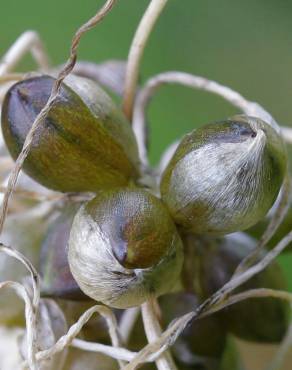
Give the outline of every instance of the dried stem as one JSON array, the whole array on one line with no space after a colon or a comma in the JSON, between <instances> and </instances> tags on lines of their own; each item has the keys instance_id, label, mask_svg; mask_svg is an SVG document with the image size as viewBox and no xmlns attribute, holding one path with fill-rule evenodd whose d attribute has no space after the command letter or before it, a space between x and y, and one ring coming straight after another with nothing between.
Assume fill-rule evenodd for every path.
<instances>
[{"instance_id":1,"label":"dried stem","mask_svg":"<svg viewBox=\"0 0 292 370\"><path fill-rule=\"evenodd\" d=\"M77 348L87 351L101 353L115 359L120 360L128 361L128 362L134 359L137 354L136 352L133 352L126 349L122 348L115 347L102 344L93 342L90 342L78 339L73 339L71 346Z\"/></svg>"},{"instance_id":2,"label":"dried stem","mask_svg":"<svg viewBox=\"0 0 292 370\"><path fill-rule=\"evenodd\" d=\"M132 116L133 106L135 97L139 73L139 68L140 64L147 41L156 22L167 2L167 0L151 0L151 1L146 11L143 16L137 29L130 48L128 59L126 74L124 96L123 106L123 110L125 114L131 122Z\"/></svg>"},{"instance_id":3,"label":"dried stem","mask_svg":"<svg viewBox=\"0 0 292 370\"><path fill-rule=\"evenodd\" d=\"M36 358L36 324L35 319L36 321L36 315L35 308L26 289L19 283L11 281L6 281L1 283L0 284L0 289L5 288L9 288L14 290L20 298L22 298L25 304L25 312L26 328L27 350L27 360L30 370L37 370L39 369Z\"/></svg>"},{"instance_id":4,"label":"dried stem","mask_svg":"<svg viewBox=\"0 0 292 370\"><path fill-rule=\"evenodd\" d=\"M147 359L155 359L161 355L164 351L172 345L184 329L191 321L220 310L228 305L233 304L241 300L249 298L252 294L258 297L266 297L271 296L292 301L292 295L291 293L268 289L258 289L241 293L234 296L228 297L228 295L235 289L247 281L255 275L266 268L289 244L292 240L292 231L281 240L276 247L272 250L259 262L240 275L235 277L228 282L220 289L198 307L196 311L193 311L181 317L174 322L169 327L156 341L145 346L138 354L135 359L128 364L123 370L134 370Z\"/></svg>"},{"instance_id":5,"label":"dried stem","mask_svg":"<svg viewBox=\"0 0 292 370\"><path fill-rule=\"evenodd\" d=\"M0 66L0 76L4 75L13 69L27 51L27 50L31 50L32 55L40 67L40 68L47 71L49 67L49 63L45 49L36 31L27 31L21 35L6 53L3 57Z\"/></svg>"},{"instance_id":6,"label":"dried stem","mask_svg":"<svg viewBox=\"0 0 292 370\"><path fill-rule=\"evenodd\" d=\"M17 188L15 189L14 190L14 195L16 195L22 198L26 198L31 199L37 201L53 201L64 198L64 194L53 193L51 194L44 194L33 191L26 190L21 188ZM0 185L0 193L4 193L6 192L8 188Z\"/></svg>"},{"instance_id":7,"label":"dried stem","mask_svg":"<svg viewBox=\"0 0 292 370\"><path fill-rule=\"evenodd\" d=\"M26 323L27 333L26 331L27 339L27 356L29 365L31 370L38 369L38 368L35 356L36 348L36 316L37 316L40 298L40 281L39 276L36 270L29 260L23 255L12 247L5 246L3 243L0 243L0 251L5 253L21 262L31 274L33 291L33 297L32 301L23 285L15 282L3 282L0 287L4 287L7 286L15 290L21 297L25 303L25 313Z\"/></svg>"},{"instance_id":8,"label":"dried stem","mask_svg":"<svg viewBox=\"0 0 292 370\"><path fill-rule=\"evenodd\" d=\"M142 314L145 331L149 343L154 342L161 335L162 331L159 323L155 313L154 304L154 298L146 302L142 306ZM178 370L173 360L169 351L166 351L157 358L155 362L158 370Z\"/></svg>"},{"instance_id":9,"label":"dried stem","mask_svg":"<svg viewBox=\"0 0 292 370\"><path fill-rule=\"evenodd\" d=\"M55 355L56 353L60 352L70 345L72 342L80 332L85 324L86 324L94 313L98 313L104 317L107 323L109 328L109 332L113 346L118 349L120 348L120 342L118 333L117 324L114 316L110 308L100 305L95 305L83 313L76 323L73 324L69 329L66 335L62 336L55 344L55 345L48 349L37 353L36 357L38 361L43 361ZM114 352L118 354L118 351Z\"/></svg>"},{"instance_id":10,"label":"dried stem","mask_svg":"<svg viewBox=\"0 0 292 370\"><path fill-rule=\"evenodd\" d=\"M247 115L256 116L261 118L275 128L278 133L279 131L279 127L271 115L258 104L247 100L237 92L228 87L222 85L214 81L205 78L182 72L174 71L170 71L159 74L149 79L143 88L139 93L136 99L133 116L133 128L137 138L141 161L146 166L148 166L146 143L146 123L145 112L153 96L160 87L165 84L172 84L174 83L209 92L220 96L242 111Z\"/></svg>"},{"instance_id":11,"label":"dried stem","mask_svg":"<svg viewBox=\"0 0 292 370\"><path fill-rule=\"evenodd\" d=\"M6 74L2 76L0 76L0 81L1 85L3 83L14 81L18 81L22 79L24 75L25 74L19 73L8 73L10 74Z\"/></svg>"},{"instance_id":12,"label":"dried stem","mask_svg":"<svg viewBox=\"0 0 292 370\"><path fill-rule=\"evenodd\" d=\"M32 279L33 295L33 304L36 311L39 304L40 296L40 279L37 271L33 265L31 263L24 255L13 248L9 246L7 246L2 243L0 243L0 251L5 253L10 256L13 257L22 263L30 273Z\"/></svg>"},{"instance_id":13,"label":"dried stem","mask_svg":"<svg viewBox=\"0 0 292 370\"><path fill-rule=\"evenodd\" d=\"M128 342L132 331L135 325L140 313L140 307L134 307L127 309L124 311L122 316L119 322L119 333L121 334L124 345Z\"/></svg>"},{"instance_id":14,"label":"dried stem","mask_svg":"<svg viewBox=\"0 0 292 370\"><path fill-rule=\"evenodd\" d=\"M0 218L0 235L2 232L7 212L9 200L16 184L19 173L26 158L30 150L38 125L42 123L56 100L63 80L73 69L76 62L78 45L83 34L92 29L95 25L101 21L112 8L116 1L117 0L107 0L103 7L98 11L96 15L78 29L72 41L70 52L70 57L59 74L54 84L49 98L46 104L36 118L25 140L22 150L17 159L14 167L9 177L8 188L3 200Z\"/></svg>"}]
</instances>

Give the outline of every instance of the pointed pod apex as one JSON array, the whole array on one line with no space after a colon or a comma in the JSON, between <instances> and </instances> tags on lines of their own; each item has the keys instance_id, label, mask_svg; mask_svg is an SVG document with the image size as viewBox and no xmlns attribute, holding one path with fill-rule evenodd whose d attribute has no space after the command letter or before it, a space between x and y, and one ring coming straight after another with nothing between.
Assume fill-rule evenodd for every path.
<instances>
[{"instance_id":1,"label":"pointed pod apex","mask_svg":"<svg viewBox=\"0 0 292 370\"><path fill-rule=\"evenodd\" d=\"M44 121L40 123L36 131L28 156L25 160L24 167L25 172L38 182L47 187L55 190L67 192L86 191L95 191L103 187L108 187L126 185L139 177L139 161L136 141L129 123L108 95L95 83L87 79L75 76L69 76L62 84L57 98L51 107ZM28 133L37 116L48 101L55 79L50 76L43 75L36 77L28 78L13 85L7 93L3 103L1 116L3 136L9 151L14 159L18 157Z\"/></svg>"},{"instance_id":2,"label":"pointed pod apex","mask_svg":"<svg viewBox=\"0 0 292 370\"><path fill-rule=\"evenodd\" d=\"M185 229L198 234L210 234L219 235L247 229L263 218L273 204L280 190L287 167L286 150L281 136L269 125L260 119L242 115L238 115L224 121L209 124L191 132L183 138L162 176L161 185L161 192L162 198L170 211L175 221Z\"/></svg>"},{"instance_id":3,"label":"pointed pod apex","mask_svg":"<svg viewBox=\"0 0 292 370\"><path fill-rule=\"evenodd\" d=\"M150 294L158 296L171 289L179 277L183 259L182 250L182 243L175 226L166 208L159 199L142 189L128 188L121 188L99 192L95 198L80 209L75 218L71 230L69 244L69 261L71 272L82 290L88 295L96 300L117 308L123 308L138 305L148 299Z\"/></svg>"}]
</instances>

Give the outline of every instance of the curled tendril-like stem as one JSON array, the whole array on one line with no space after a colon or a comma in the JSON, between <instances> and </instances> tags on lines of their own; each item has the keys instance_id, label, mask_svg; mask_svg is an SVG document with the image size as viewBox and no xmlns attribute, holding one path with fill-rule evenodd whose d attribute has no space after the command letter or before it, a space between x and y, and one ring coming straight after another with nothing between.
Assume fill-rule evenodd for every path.
<instances>
[{"instance_id":1,"label":"curled tendril-like stem","mask_svg":"<svg viewBox=\"0 0 292 370\"><path fill-rule=\"evenodd\" d=\"M151 356L156 359L159 356L172 345L188 324L193 320L201 318L218 311L229 305L254 296L261 297L271 296L292 301L292 294L288 292L284 292L270 289L261 289L251 290L231 296L228 295L235 289L266 268L289 244L292 240L292 231L277 244L277 245L274 249L267 253L265 257L259 262L240 275L234 277L198 307L196 311L193 311L181 317L171 324L168 328L156 341L145 346L138 354L135 359L128 364L123 370L134 370L142 363Z\"/></svg>"},{"instance_id":2,"label":"curled tendril-like stem","mask_svg":"<svg viewBox=\"0 0 292 370\"><path fill-rule=\"evenodd\" d=\"M0 284L0 288L8 287L16 291L17 294L24 300L25 304L26 333L27 339L27 356L29 365L31 370L37 370L38 367L35 354L36 350L36 317L38 310L40 298L40 281L39 276L36 270L29 260L23 255L12 247L5 246L3 243L0 243L0 251L5 253L10 256L16 259L22 263L30 273L32 279L33 295L32 299L31 299L27 290L24 286L16 282L12 282L6 281Z\"/></svg>"},{"instance_id":3,"label":"curled tendril-like stem","mask_svg":"<svg viewBox=\"0 0 292 370\"><path fill-rule=\"evenodd\" d=\"M142 314L145 331L147 338L150 343L156 340L160 336L162 331L159 323L155 313L154 304L154 298L153 298L146 302L142 306ZM157 358L155 362L158 370L178 370L173 360L169 351L165 351L163 355Z\"/></svg>"},{"instance_id":4,"label":"curled tendril-like stem","mask_svg":"<svg viewBox=\"0 0 292 370\"><path fill-rule=\"evenodd\" d=\"M146 121L145 112L151 100L151 99L160 87L166 84L180 84L191 88L209 92L220 96L246 114L252 116L256 116L261 118L275 128L278 133L280 131L279 127L271 115L257 103L249 101L237 92L228 87L203 77L193 75L188 73L176 71L169 71L154 76L147 81L145 85L140 91L136 99L133 115L133 128L137 138L141 161L146 167L148 166L147 151L145 143L146 141Z\"/></svg>"},{"instance_id":5,"label":"curled tendril-like stem","mask_svg":"<svg viewBox=\"0 0 292 370\"><path fill-rule=\"evenodd\" d=\"M156 22L158 18L165 6L168 0L151 0L150 4L145 12L137 29L130 48L126 72L123 105L123 109L125 114L131 122L133 108L136 92L139 73L139 68L140 64L147 41Z\"/></svg>"}]
</instances>

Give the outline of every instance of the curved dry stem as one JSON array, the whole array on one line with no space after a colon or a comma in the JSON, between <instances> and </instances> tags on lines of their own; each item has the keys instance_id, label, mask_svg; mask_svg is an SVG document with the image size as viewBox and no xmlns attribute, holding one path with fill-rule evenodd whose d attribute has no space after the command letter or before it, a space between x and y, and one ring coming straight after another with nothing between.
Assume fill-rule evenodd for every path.
<instances>
[{"instance_id":1,"label":"curved dry stem","mask_svg":"<svg viewBox=\"0 0 292 370\"><path fill-rule=\"evenodd\" d=\"M87 351L92 352L101 353L114 359L127 361L129 362L134 359L137 354L138 353L134 352L128 350L124 348L115 347L98 343L85 341L83 340L77 339L73 339L71 346L77 348Z\"/></svg>"},{"instance_id":2,"label":"curved dry stem","mask_svg":"<svg viewBox=\"0 0 292 370\"><path fill-rule=\"evenodd\" d=\"M24 286L19 283L11 281L7 281L0 283L0 289L4 288L8 288L13 289L20 298L24 301L25 305L26 334L27 344L27 360L30 370L37 370L39 369L36 358L36 312L28 293L24 287Z\"/></svg>"},{"instance_id":3,"label":"curved dry stem","mask_svg":"<svg viewBox=\"0 0 292 370\"><path fill-rule=\"evenodd\" d=\"M84 33L85 33L91 29L105 17L112 8L116 1L117 0L107 0L103 7L98 11L96 15L79 28L73 38L70 50L70 57L59 74L54 84L49 98L46 104L33 122L32 126L25 140L22 150L17 159L14 167L9 177L8 188L3 200L0 218L0 235L2 232L7 212L9 199L15 187L19 173L26 158L30 150L38 125L43 122L51 108L57 98L63 80L73 70L77 57L77 51L80 40Z\"/></svg>"},{"instance_id":4,"label":"curved dry stem","mask_svg":"<svg viewBox=\"0 0 292 370\"><path fill-rule=\"evenodd\" d=\"M32 279L33 295L33 302L34 310L36 311L39 304L40 296L40 280L38 272L28 259L21 253L9 246L7 246L0 242L0 250L8 255L13 257L22 263L30 273Z\"/></svg>"},{"instance_id":5,"label":"curved dry stem","mask_svg":"<svg viewBox=\"0 0 292 370\"><path fill-rule=\"evenodd\" d=\"M170 71L159 74L149 79L143 88L139 93L136 99L133 116L133 129L137 138L141 161L146 166L148 166L146 143L146 123L145 112L153 96L162 85L174 83L209 92L220 96L246 114L252 116L256 116L261 118L275 128L277 132L280 132L279 127L271 115L258 104L254 102L250 102L237 92L230 88L208 79L187 73L175 71Z\"/></svg>"},{"instance_id":6,"label":"curved dry stem","mask_svg":"<svg viewBox=\"0 0 292 370\"><path fill-rule=\"evenodd\" d=\"M23 78L24 74L22 73L8 73L10 74L6 74L2 76L0 76L0 84L13 81L19 81Z\"/></svg>"},{"instance_id":7,"label":"curved dry stem","mask_svg":"<svg viewBox=\"0 0 292 370\"><path fill-rule=\"evenodd\" d=\"M38 368L35 356L36 348L36 318L38 310L40 298L40 281L39 276L37 271L28 259L22 254L13 248L0 243L0 251L5 253L10 256L13 257L22 263L30 273L32 279L33 295L32 302L27 291L24 286L18 283L14 282L3 282L0 288L7 286L15 290L25 302L25 317L26 323L27 347L27 356L30 369L38 369Z\"/></svg>"},{"instance_id":8,"label":"curved dry stem","mask_svg":"<svg viewBox=\"0 0 292 370\"><path fill-rule=\"evenodd\" d=\"M291 183L291 179L289 174L287 171L283 184L281 191L281 197L279 203L278 203L269 223L265 231L259 241L255 249L245 258L241 262L238 266L233 276L235 276L241 273L257 261L260 255L267 244L273 236L282 222L288 211L290 204Z\"/></svg>"},{"instance_id":9,"label":"curved dry stem","mask_svg":"<svg viewBox=\"0 0 292 370\"><path fill-rule=\"evenodd\" d=\"M36 62L37 62L41 69L48 70L49 66L49 63L46 51L42 42L37 32L33 31L27 31L20 35L19 37L10 48L3 57L0 66L0 76L3 76L14 68L28 50L30 50Z\"/></svg>"},{"instance_id":10,"label":"curved dry stem","mask_svg":"<svg viewBox=\"0 0 292 370\"><path fill-rule=\"evenodd\" d=\"M135 97L139 73L139 68L140 64L147 41L156 22L167 2L167 0L151 0L151 1L147 9L142 18L134 36L131 47L129 52L126 73L124 94L123 105L123 110L125 114L131 122L132 116L133 106Z\"/></svg>"},{"instance_id":11,"label":"curved dry stem","mask_svg":"<svg viewBox=\"0 0 292 370\"><path fill-rule=\"evenodd\" d=\"M117 325L115 318L110 308L100 305L95 305L83 313L76 323L73 324L69 329L66 335L62 336L55 344L55 345L48 349L37 353L36 358L39 362L47 359L68 347L80 332L85 324L86 324L94 313L98 313L104 317L107 323L109 330L110 337L114 348L120 348L120 340L118 332ZM119 359L120 364L123 365L123 360Z\"/></svg>"},{"instance_id":12,"label":"curved dry stem","mask_svg":"<svg viewBox=\"0 0 292 370\"><path fill-rule=\"evenodd\" d=\"M153 342L158 339L162 332L160 325L156 316L154 307L153 306L154 302L154 298L153 298L146 302L142 306L142 315L145 332L147 338L149 343ZM158 370L178 370L175 364L169 351L166 351L157 358L155 362Z\"/></svg>"},{"instance_id":13,"label":"curved dry stem","mask_svg":"<svg viewBox=\"0 0 292 370\"><path fill-rule=\"evenodd\" d=\"M128 364L123 370L134 370L147 359L154 360L160 356L164 351L170 347L185 328L191 321L215 312L220 310L228 305L233 304L241 300L253 297L266 297L271 296L292 301L292 293L268 289L257 289L237 294L233 296L229 297L228 296L232 291L247 281L255 275L266 268L289 244L292 240L292 232L290 232L282 241L259 262L240 275L235 277L228 282L220 289L204 302L195 310L175 320L161 336L156 341L145 346L138 354L135 359Z\"/></svg>"},{"instance_id":14,"label":"curved dry stem","mask_svg":"<svg viewBox=\"0 0 292 370\"><path fill-rule=\"evenodd\" d=\"M124 310L123 314L120 320L119 321L119 332L122 337L123 343L126 344L129 340L132 331L135 325L141 311L139 306L130 308Z\"/></svg>"}]
</instances>

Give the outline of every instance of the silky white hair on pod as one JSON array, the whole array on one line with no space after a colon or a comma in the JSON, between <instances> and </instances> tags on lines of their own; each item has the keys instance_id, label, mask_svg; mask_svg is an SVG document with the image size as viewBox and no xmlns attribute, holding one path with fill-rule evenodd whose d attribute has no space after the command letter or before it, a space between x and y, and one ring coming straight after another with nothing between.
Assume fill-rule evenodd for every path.
<instances>
[{"instance_id":1,"label":"silky white hair on pod","mask_svg":"<svg viewBox=\"0 0 292 370\"><path fill-rule=\"evenodd\" d=\"M171 290L178 279L181 270L183 258L182 243L174 225L166 209L158 199L143 190L137 189L119 189L97 195L96 199L81 208L75 217L70 234L68 259L72 274L83 292L94 299L112 307L123 308L139 305L149 299L151 295L157 296ZM134 248L143 249L141 238L147 239L149 235L150 239L140 260L152 252L158 246L163 249L163 254L158 250L159 256L144 268L127 267L123 266L123 259L131 258L130 239L134 241ZM120 259L115 250L126 247L126 254ZM124 234L128 227L134 227L129 238ZM94 211L90 211L89 207L95 200ZM168 239L164 243L163 239L166 234ZM150 202L155 202L149 206ZM141 261L142 266L145 261Z\"/></svg>"},{"instance_id":2,"label":"silky white hair on pod","mask_svg":"<svg viewBox=\"0 0 292 370\"><path fill-rule=\"evenodd\" d=\"M223 234L246 229L259 221L268 211L276 199L282 183L286 168L286 157L284 145L281 138L274 129L260 119L246 116L236 116L228 120L208 125L189 134L182 141L162 176L161 189L162 196L176 222L191 231L197 233Z\"/></svg>"}]
</instances>

